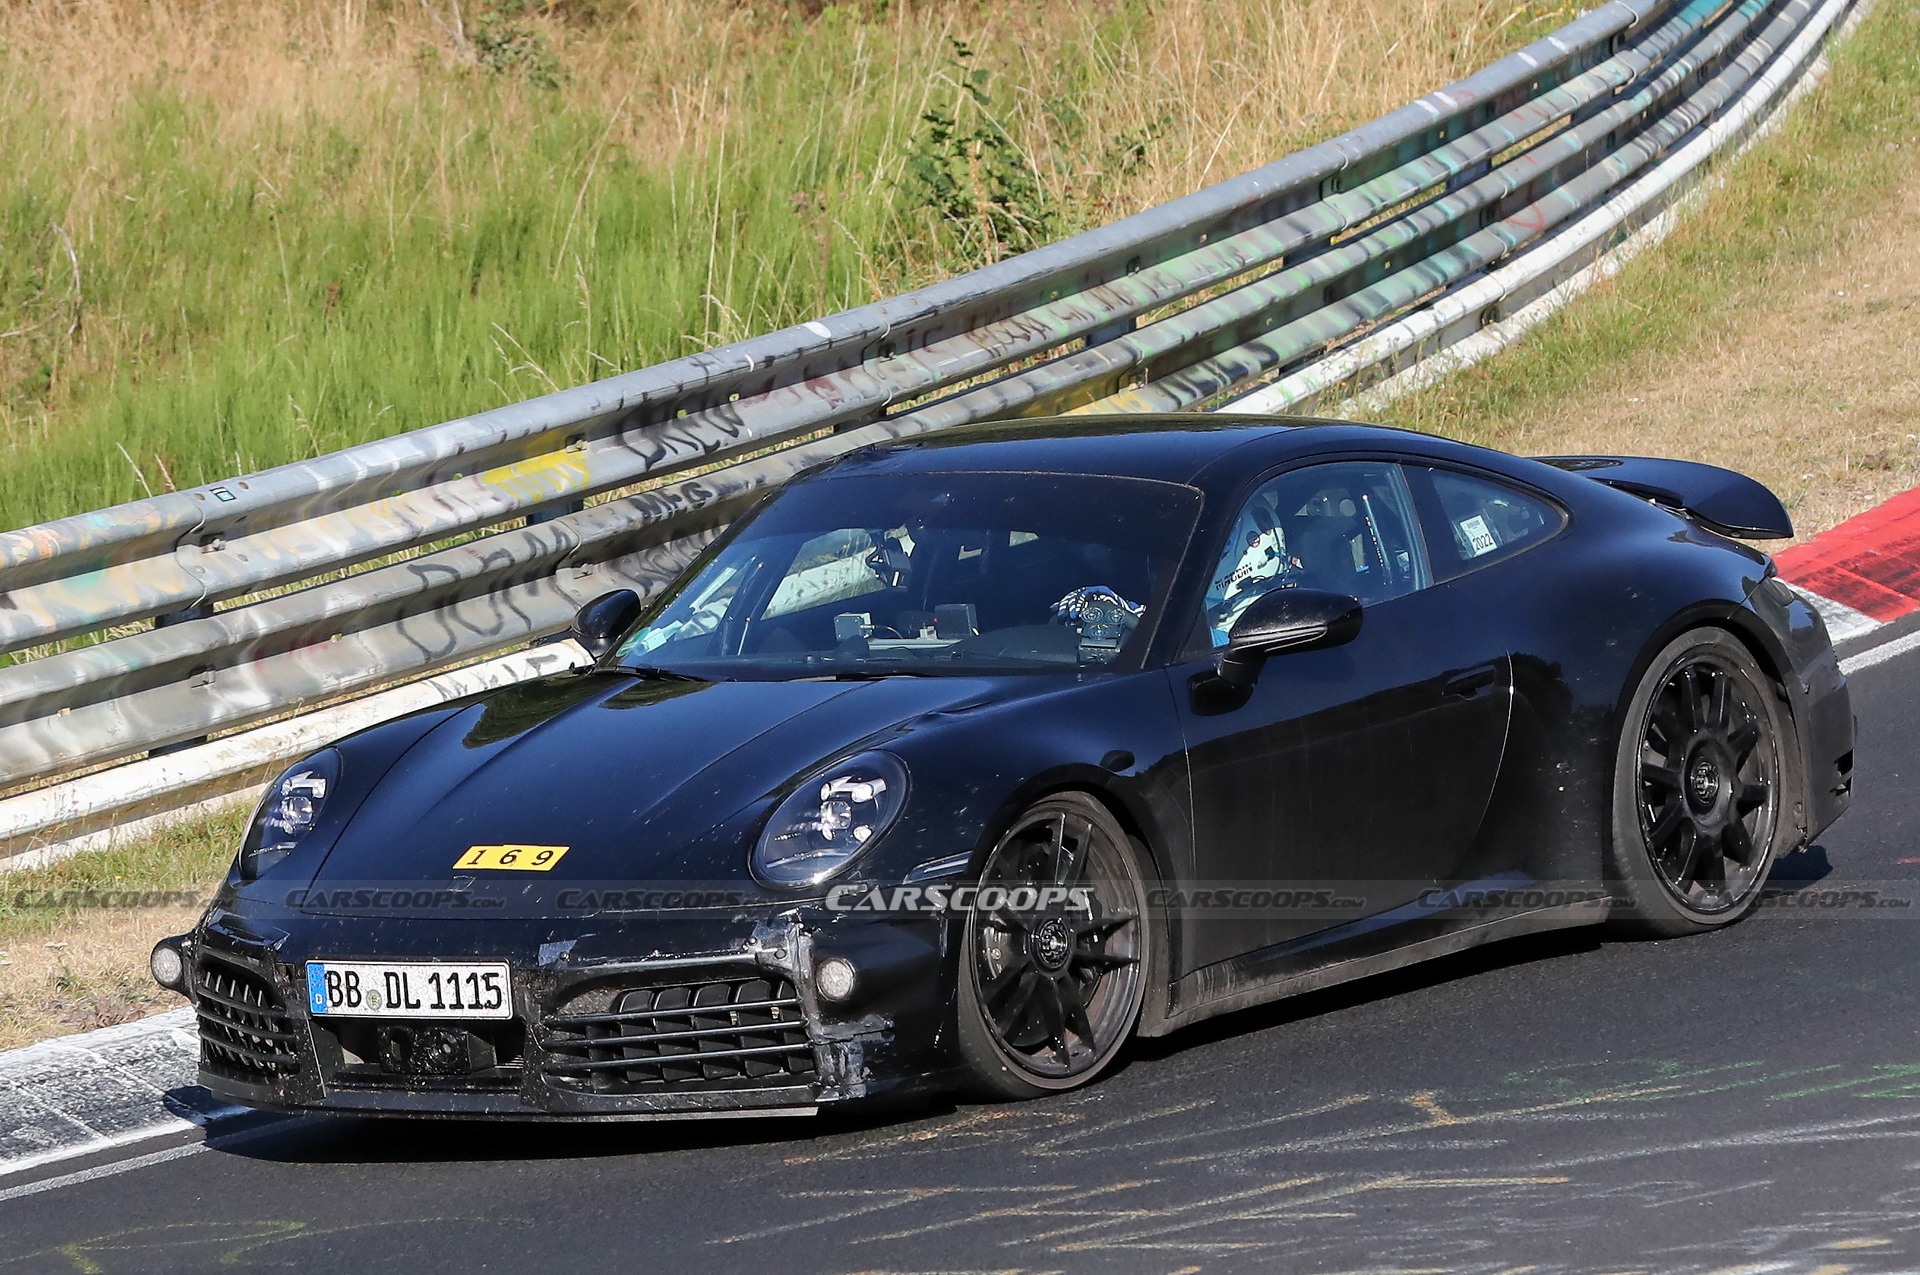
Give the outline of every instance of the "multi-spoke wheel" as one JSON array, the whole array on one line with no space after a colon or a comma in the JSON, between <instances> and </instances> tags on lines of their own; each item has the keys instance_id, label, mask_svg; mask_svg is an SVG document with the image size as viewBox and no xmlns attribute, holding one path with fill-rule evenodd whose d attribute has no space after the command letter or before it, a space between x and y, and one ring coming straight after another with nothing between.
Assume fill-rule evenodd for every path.
<instances>
[{"instance_id":1,"label":"multi-spoke wheel","mask_svg":"<svg viewBox=\"0 0 1920 1275\"><path fill-rule=\"evenodd\" d=\"M1102 805L1081 793L1062 793L1043 799L1019 817L994 849L983 868L976 899L981 905L966 918L960 959L957 1038L963 1057L983 1090L996 1097L1022 1097L1074 1087L1092 1078L1111 1060L1133 1029L1143 997L1148 931L1142 878L1130 840Z\"/></svg>"},{"instance_id":2,"label":"multi-spoke wheel","mask_svg":"<svg viewBox=\"0 0 1920 1275\"><path fill-rule=\"evenodd\" d=\"M1621 739L1615 781L1616 916L1629 929L1669 936L1723 925L1745 914L1755 904L1788 821L1788 775L1782 743L1786 718L1773 685L1739 641L1721 630L1697 630L1673 642L1654 660L1630 704Z\"/></svg>"}]
</instances>

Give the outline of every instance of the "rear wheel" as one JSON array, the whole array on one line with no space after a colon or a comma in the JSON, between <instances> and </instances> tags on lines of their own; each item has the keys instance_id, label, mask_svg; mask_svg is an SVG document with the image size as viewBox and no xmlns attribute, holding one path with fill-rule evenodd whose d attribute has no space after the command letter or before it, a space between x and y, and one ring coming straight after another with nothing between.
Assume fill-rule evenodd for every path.
<instances>
[{"instance_id":1,"label":"rear wheel","mask_svg":"<svg viewBox=\"0 0 1920 1275\"><path fill-rule=\"evenodd\" d=\"M1773 684L1739 640L1722 630L1702 628L1674 640L1654 659L1629 705L1617 753L1613 836L1616 928L1645 935L1672 936L1718 928L1742 917L1755 906L1787 823L1785 747L1788 722Z\"/></svg>"},{"instance_id":2,"label":"rear wheel","mask_svg":"<svg viewBox=\"0 0 1920 1275\"><path fill-rule=\"evenodd\" d=\"M1107 1066L1133 1030L1142 1001L1148 928L1142 875L1132 842L1101 803L1081 793L1062 793L1045 798L1022 814L996 846L982 870L978 900L994 904L966 915L959 970L957 1043L979 1091L990 1097L1023 1098L1084 1085Z\"/></svg>"}]
</instances>

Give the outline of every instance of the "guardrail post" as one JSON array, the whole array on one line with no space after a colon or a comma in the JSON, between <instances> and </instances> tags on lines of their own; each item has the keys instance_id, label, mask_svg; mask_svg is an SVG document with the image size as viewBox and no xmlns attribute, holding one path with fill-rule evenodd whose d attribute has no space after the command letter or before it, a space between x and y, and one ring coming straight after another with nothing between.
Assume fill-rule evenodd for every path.
<instances>
[{"instance_id":1,"label":"guardrail post","mask_svg":"<svg viewBox=\"0 0 1920 1275\"><path fill-rule=\"evenodd\" d=\"M1137 329L1137 316L1130 316L1089 331L1085 337L1086 348L1091 348L1110 342Z\"/></svg>"},{"instance_id":2,"label":"guardrail post","mask_svg":"<svg viewBox=\"0 0 1920 1275\"><path fill-rule=\"evenodd\" d=\"M156 616L153 623L156 630L212 616L216 612L212 602L202 602L180 610ZM157 757L195 747L207 743L210 737L202 736L155 748L149 751L148 757Z\"/></svg>"},{"instance_id":3,"label":"guardrail post","mask_svg":"<svg viewBox=\"0 0 1920 1275\"><path fill-rule=\"evenodd\" d=\"M584 510L585 506L585 498L579 498L543 508L528 514L526 518L526 525L530 527L555 520L561 517ZM570 633L563 631L532 640L530 646L537 646L550 644L568 640Z\"/></svg>"}]
</instances>

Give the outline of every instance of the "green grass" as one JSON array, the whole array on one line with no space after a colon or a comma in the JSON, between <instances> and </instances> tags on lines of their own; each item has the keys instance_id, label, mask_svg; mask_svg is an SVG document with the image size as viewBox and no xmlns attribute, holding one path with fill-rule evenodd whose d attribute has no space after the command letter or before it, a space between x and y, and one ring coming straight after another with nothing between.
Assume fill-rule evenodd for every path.
<instances>
[{"instance_id":1,"label":"green grass","mask_svg":"<svg viewBox=\"0 0 1920 1275\"><path fill-rule=\"evenodd\" d=\"M0 11L0 527L14 527L296 460L616 373L882 297L1195 189L1377 114L1566 21L1566 9L1498 0L1365 0L1332 9L1294 0L1114 0L1041 9L1007 0L951 6L863 0L805 17L809 4L489 0L452 4L201 6L177 0L79 0ZM465 10L467 32L456 38L445 16Z\"/></svg>"},{"instance_id":2,"label":"green grass","mask_svg":"<svg viewBox=\"0 0 1920 1275\"><path fill-rule=\"evenodd\" d=\"M840 195L872 184L883 153L901 148L899 113L863 111L844 121L825 58L796 43L788 65L768 69L752 143L723 137L712 161L656 167L604 142L609 122L558 99L526 101L517 120L490 119L497 83L449 74L441 93L374 98L348 128L312 116L263 125L237 159L210 111L177 86L157 84L85 144L116 159L124 174L90 226L82 261L85 304L111 306L114 329L131 334L121 359L70 387L60 411L35 412L65 372L57 362L33 369L11 390L16 449L0 472L0 516L11 526L295 459L588 380L866 299L865 245L887 239L888 200ZM13 158L0 205L0 243L36 249L0 254L0 293L17 313L33 294L66 287L64 248L50 232L81 156L34 140L59 133L54 112L19 83L32 69L8 64L0 150ZM826 212L795 213L794 192L826 192ZM401 140L370 156L368 134Z\"/></svg>"},{"instance_id":3,"label":"green grass","mask_svg":"<svg viewBox=\"0 0 1920 1275\"><path fill-rule=\"evenodd\" d=\"M107 850L70 857L42 867L14 869L0 875L0 952L77 923L102 910L137 910L142 907L161 907L191 919L199 914L184 898L138 900L129 896L171 892L206 900L231 863L251 807L243 801L211 815L186 819L151 836L134 840Z\"/></svg>"}]
</instances>

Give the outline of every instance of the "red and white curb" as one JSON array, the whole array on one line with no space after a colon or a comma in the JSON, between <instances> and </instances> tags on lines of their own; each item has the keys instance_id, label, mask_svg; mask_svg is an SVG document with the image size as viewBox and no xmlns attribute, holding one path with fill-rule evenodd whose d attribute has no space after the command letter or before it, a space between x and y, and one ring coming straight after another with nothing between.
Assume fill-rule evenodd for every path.
<instances>
[{"instance_id":1,"label":"red and white curb","mask_svg":"<svg viewBox=\"0 0 1920 1275\"><path fill-rule=\"evenodd\" d=\"M1902 494L1811 539L1774 555L1779 574L1821 613L1836 646L1855 644L1920 611L1920 492L1919 488ZM1845 656L1841 665L1848 674L1920 647L1920 629Z\"/></svg>"}]
</instances>

